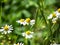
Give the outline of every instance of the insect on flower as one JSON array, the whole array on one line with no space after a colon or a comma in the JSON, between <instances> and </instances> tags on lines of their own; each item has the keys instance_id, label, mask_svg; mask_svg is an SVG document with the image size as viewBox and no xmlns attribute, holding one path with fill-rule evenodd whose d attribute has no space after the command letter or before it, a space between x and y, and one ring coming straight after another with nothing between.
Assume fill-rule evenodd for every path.
<instances>
[{"instance_id":1,"label":"insect on flower","mask_svg":"<svg viewBox=\"0 0 60 45\"><path fill-rule=\"evenodd\" d=\"M0 33L1 31L3 35L4 34L11 33L13 29L12 25L10 25L10 26L6 24L4 27L3 26L1 30L0 28Z\"/></svg>"},{"instance_id":2,"label":"insect on flower","mask_svg":"<svg viewBox=\"0 0 60 45\"><path fill-rule=\"evenodd\" d=\"M33 33L35 32L27 31L21 34L26 38L30 38L29 39L33 37Z\"/></svg>"}]
</instances>

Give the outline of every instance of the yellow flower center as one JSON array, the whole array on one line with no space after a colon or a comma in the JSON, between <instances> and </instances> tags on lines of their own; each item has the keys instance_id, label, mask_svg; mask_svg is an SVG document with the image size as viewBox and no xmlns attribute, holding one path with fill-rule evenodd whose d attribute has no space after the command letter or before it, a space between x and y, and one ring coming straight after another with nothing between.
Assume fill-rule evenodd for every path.
<instances>
[{"instance_id":1,"label":"yellow flower center","mask_svg":"<svg viewBox=\"0 0 60 45\"><path fill-rule=\"evenodd\" d=\"M4 27L4 31L5 29L7 31L9 28L9 26L5 25Z\"/></svg>"},{"instance_id":2,"label":"yellow flower center","mask_svg":"<svg viewBox=\"0 0 60 45\"><path fill-rule=\"evenodd\" d=\"M20 45L18 43L15 45Z\"/></svg>"},{"instance_id":3,"label":"yellow flower center","mask_svg":"<svg viewBox=\"0 0 60 45\"><path fill-rule=\"evenodd\" d=\"M26 34L29 35L31 34L31 31L26 31Z\"/></svg>"},{"instance_id":4,"label":"yellow flower center","mask_svg":"<svg viewBox=\"0 0 60 45\"><path fill-rule=\"evenodd\" d=\"M57 11L60 13L60 7Z\"/></svg>"},{"instance_id":5,"label":"yellow flower center","mask_svg":"<svg viewBox=\"0 0 60 45\"><path fill-rule=\"evenodd\" d=\"M20 19L20 22L24 22L24 19Z\"/></svg>"},{"instance_id":6,"label":"yellow flower center","mask_svg":"<svg viewBox=\"0 0 60 45\"><path fill-rule=\"evenodd\" d=\"M30 18L27 18L26 21L28 24L30 22Z\"/></svg>"},{"instance_id":7,"label":"yellow flower center","mask_svg":"<svg viewBox=\"0 0 60 45\"><path fill-rule=\"evenodd\" d=\"M54 14L51 15L55 18L56 16L55 12Z\"/></svg>"}]
</instances>

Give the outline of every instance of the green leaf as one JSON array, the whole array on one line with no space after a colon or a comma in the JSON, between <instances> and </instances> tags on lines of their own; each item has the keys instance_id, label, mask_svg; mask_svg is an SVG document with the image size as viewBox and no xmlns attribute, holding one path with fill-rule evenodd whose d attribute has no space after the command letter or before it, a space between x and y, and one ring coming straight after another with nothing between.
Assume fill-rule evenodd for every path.
<instances>
[{"instance_id":1,"label":"green leaf","mask_svg":"<svg viewBox=\"0 0 60 45\"><path fill-rule=\"evenodd\" d=\"M22 12L25 16L26 17L30 17L31 15L31 13L26 10L22 10Z\"/></svg>"},{"instance_id":2,"label":"green leaf","mask_svg":"<svg viewBox=\"0 0 60 45\"><path fill-rule=\"evenodd\" d=\"M57 2L55 1L57 0L44 0L46 6L47 5L51 5Z\"/></svg>"}]
</instances>

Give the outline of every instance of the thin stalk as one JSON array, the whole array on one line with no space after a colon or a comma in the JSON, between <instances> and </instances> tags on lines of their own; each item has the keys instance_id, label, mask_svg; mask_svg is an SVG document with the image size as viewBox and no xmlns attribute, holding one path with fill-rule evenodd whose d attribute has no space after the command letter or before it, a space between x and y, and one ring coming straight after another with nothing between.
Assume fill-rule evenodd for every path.
<instances>
[{"instance_id":1,"label":"thin stalk","mask_svg":"<svg viewBox=\"0 0 60 45\"><path fill-rule=\"evenodd\" d=\"M1 5L0 9L1 7L0 12L1 10L0 17L0 25L2 21L1 19L2 13L2 3Z\"/></svg>"},{"instance_id":2,"label":"thin stalk","mask_svg":"<svg viewBox=\"0 0 60 45\"><path fill-rule=\"evenodd\" d=\"M45 11L44 6L44 2L42 2L42 8L41 13L43 17L46 24L47 24L46 17L45 19L44 13L44 9Z\"/></svg>"},{"instance_id":3,"label":"thin stalk","mask_svg":"<svg viewBox=\"0 0 60 45\"><path fill-rule=\"evenodd\" d=\"M36 27L38 15L38 9L36 9L35 21L35 27Z\"/></svg>"},{"instance_id":4,"label":"thin stalk","mask_svg":"<svg viewBox=\"0 0 60 45\"><path fill-rule=\"evenodd\" d=\"M53 33L54 37L58 37L58 35L60 34L60 24L58 25L58 27L55 32ZM60 41L58 40L58 41ZM58 43L60 43L58 42Z\"/></svg>"},{"instance_id":5,"label":"thin stalk","mask_svg":"<svg viewBox=\"0 0 60 45\"><path fill-rule=\"evenodd\" d=\"M27 41L27 45L31 45L29 38Z\"/></svg>"},{"instance_id":6,"label":"thin stalk","mask_svg":"<svg viewBox=\"0 0 60 45\"><path fill-rule=\"evenodd\" d=\"M30 31L33 27L33 24L30 28Z\"/></svg>"},{"instance_id":7,"label":"thin stalk","mask_svg":"<svg viewBox=\"0 0 60 45\"><path fill-rule=\"evenodd\" d=\"M47 22L44 14L44 9L45 11L44 6L44 0L41 0L39 4L40 11L44 21L47 26ZM44 45L45 45L44 41L43 44Z\"/></svg>"},{"instance_id":8,"label":"thin stalk","mask_svg":"<svg viewBox=\"0 0 60 45\"><path fill-rule=\"evenodd\" d=\"M45 19L44 13L44 9L45 11L44 6L44 0L41 0L41 2L39 2L39 7L41 12L41 16L42 15L45 22L47 25L46 17Z\"/></svg>"},{"instance_id":9,"label":"thin stalk","mask_svg":"<svg viewBox=\"0 0 60 45\"><path fill-rule=\"evenodd\" d=\"M59 25L58 31L57 34L59 32L60 34L60 22ZM58 41L59 41L59 40L58 39Z\"/></svg>"},{"instance_id":10,"label":"thin stalk","mask_svg":"<svg viewBox=\"0 0 60 45\"><path fill-rule=\"evenodd\" d=\"M53 43L53 40L54 36L53 38L54 34L56 37L58 34L56 33L59 33L60 25L59 23L59 26L55 32L53 34L52 32L52 28L51 24L49 30L50 28L50 36L48 37L52 37L50 38L52 43ZM55 35L55 34L56 34L57 35Z\"/></svg>"},{"instance_id":11,"label":"thin stalk","mask_svg":"<svg viewBox=\"0 0 60 45\"><path fill-rule=\"evenodd\" d=\"M50 36L49 37L53 43L53 37L52 28L51 30L52 25L51 24L49 30L50 28Z\"/></svg>"}]
</instances>

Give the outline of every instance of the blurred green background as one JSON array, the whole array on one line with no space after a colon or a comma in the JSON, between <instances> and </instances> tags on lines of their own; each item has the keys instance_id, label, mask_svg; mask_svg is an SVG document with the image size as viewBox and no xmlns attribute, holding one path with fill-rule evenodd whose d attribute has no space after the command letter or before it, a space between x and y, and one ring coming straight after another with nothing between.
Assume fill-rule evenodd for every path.
<instances>
[{"instance_id":1,"label":"blurred green background","mask_svg":"<svg viewBox=\"0 0 60 45\"><path fill-rule=\"evenodd\" d=\"M18 23L16 23L16 21L22 18L26 19L26 18L36 19L36 25L33 27L33 29L32 29L35 33L34 35L35 35L34 39L31 40L31 45L43 45L45 43L45 45L49 45L50 44L50 40L51 38L48 38L49 35L50 35L50 31L49 31L50 30L49 27L50 27L49 21L47 20L47 17L51 13L58 9L58 8L60 8L60 0L0 0L0 28L6 24L12 24L14 28L14 30L12 34L11 33L9 38L9 42L11 40L11 42L15 42L13 41L14 40L16 41L16 44L17 42L24 42L24 40L23 37L21 36L21 33L22 31L26 30L26 27L23 27L23 26L20 27L20 25ZM60 43L60 36L59 36L60 34L58 34L58 36L54 37L55 39L53 41L55 41L56 43ZM58 28L58 24L57 25L53 25L54 26L52 30L53 30L53 33L55 28ZM0 40L1 40L0 42L5 39L4 38L0 37ZM48 25L47 25L48 24ZM56 27L57 26L57 27ZM55 34L55 33L54 33ZM1 34L0 34L1 35ZM54 35L55 36L55 35ZM10 39L11 38L11 39Z\"/></svg>"}]
</instances>

